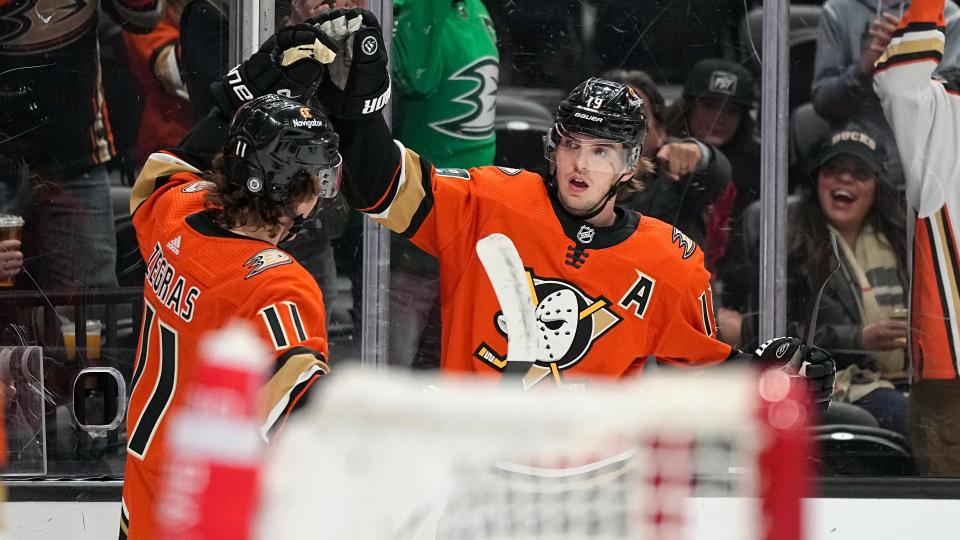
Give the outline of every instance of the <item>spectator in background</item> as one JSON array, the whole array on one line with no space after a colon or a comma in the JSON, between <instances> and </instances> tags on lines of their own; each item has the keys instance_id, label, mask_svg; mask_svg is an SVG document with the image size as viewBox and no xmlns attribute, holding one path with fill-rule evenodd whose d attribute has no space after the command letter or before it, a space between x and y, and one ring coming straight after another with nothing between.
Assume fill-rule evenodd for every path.
<instances>
[{"instance_id":1,"label":"spectator in background","mask_svg":"<svg viewBox=\"0 0 960 540\"><path fill-rule=\"evenodd\" d=\"M654 171L645 175L645 188L623 200L624 206L674 225L676 229L685 234L704 250L706 246L708 209L727 191L731 176L730 163L722 152L696 138L669 138L667 131L665 101L650 76L642 71L611 70L605 74L606 78L629 85L641 95L647 112L647 132L642 155L656 163ZM733 347L739 346L741 318L737 312L720 307L716 314L719 339ZM706 249L703 254L706 262L712 256Z\"/></svg>"},{"instance_id":2,"label":"spectator in background","mask_svg":"<svg viewBox=\"0 0 960 540\"><path fill-rule=\"evenodd\" d=\"M675 137L693 137L717 148L727 157L731 165L732 181L708 211L705 244L708 270L715 271L727 252L731 235L738 235L739 224L744 208L760 198L760 142L757 136L755 123L751 114L755 103L754 80L749 71L735 62L715 58L702 60L695 65L686 82L681 99L671 105L665 115L668 134ZM743 253L734 253L733 258L742 258Z\"/></svg>"},{"instance_id":3,"label":"spectator in background","mask_svg":"<svg viewBox=\"0 0 960 540\"><path fill-rule=\"evenodd\" d=\"M718 149L695 138L677 139L667 135L665 101L651 78L643 71L614 70L604 74L604 78L631 86L640 96L647 112L647 131L641 155L654 163L654 170L643 177L644 189L620 201L626 207L669 223L700 246L704 245L706 234L705 211L726 188L730 181L730 163Z\"/></svg>"},{"instance_id":4,"label":"spectator in background","mask_svg":"<svg viewBox=\"0 0 960 540\"><path fill-rule=\"evenodd\" d=\"M481 0L394 0L395 29L392 54L395 104L393 109L394 127L398 140L440 167L463 168L493 164L495 148L494 118L499 76L499 55L492 21Z\"/></svg>"},{"instance_id":5,"label":"spectator in background","mask_svg":"<svg viewBox=\"0 0 960 540\"><path fill-rule=\"evenodd\" d=\"M101 2L79 2L67 10L34 3L8 2L0 3L0 21L21 21L12 34L7 34L0 44L0 111L0 180L9 185L22 184L19 190L28 196L19 212L25 219L23 238L27 268L40 287L47 290L113 287L117 282L115 273L116 245L107 163L116 153L103 95L97 33L97 15L99 6L128 31L144 33L153 30L163 11L163 0L105 0ZM26 175L14 173L26 167Z\"/></svg>"},{"instance_id":6,"label":"spectator in background","mask_svg":"<svg viewBox=\"0 0 960 540\"><path fill-rule=\"evenodd\" d=\"M956 6L943 0L914 0L900 24L898 42L875 40L874 44L886 49L877 66L876 89L896 138L906 169L906 198L913 222L910 316L910 342L913 365L913 383L909 399L909 419L911 440L920 473L938 476L960 476L960 322L957 318L960 307L960 273L958 269L957 248L960 243L960 164L956 157L960 127L960 65L946 65L946 51L957 44L947 23L946 44L942 30L950 14L956 12Z\"/></svg>"},{"instance_id":7,"label":"spectator in background","mask_svg":"<svg viewBox=\"0 0 960 540\"><path fill-rule=\"evenodd\" d=\"M814 344L832 352L837 362L837 375L834 400L856 404L873 414L881 427L906 435L906 399L889 380L905 378L905 349L907 342L906 304L905 291L907 283L905 208L886 175L887 154L878 140L856 126L830 134L818 154L808 184L803 186L800 203L791 216L788 263L788 319L791 332L800 333L808 322L814 298L835 263L830 248L830 235L836 235L841 268L827 284L820 304Z\"/></svg>"},{"instance_id":8,"label":"spectator in background","mask_svg":"<svg viewBox=\"0 0 960 540\"><path fill-rule=\"evenodd\" d=\"M21 271L23 264L23 255L20 250L21 246L21 241L12 239L0 241L0 279L6 279L15 277Z\"/></svg>"},{"instance_id":9,"label":"spectator in background","mask_svg":"<svg viewBox=\"0 0 960 540\"><path fill-rule=\"evenodd\" d=\"M168 0L163 16L153 31L147 34L138 34L124 30L123 38L127 47L129 64L143 98L144 104L136 145L135 169L139 169L157 147L175 147L193 124L193 115L186 86L182 79L179 55L180 19L185 0Z\"/></svg>"},{"instance_id":10,"label":"spectator in background","mask_svg":"<svg viewBox=\"0 0 960 540\"><path fill-rule=\"evenodd\" d=\"M883 114L879 99L873 88L874 65L884 52L883 42L888 42L907 2L884 0L828 0L825 4L820 24L813 87L813 104L818 114L838 127L854 120L890 151L888 176L898 188L903 186L903 169L892 131ZM948 46L944 51L944 65L954 65L960 54L960 43L956 21L960 11L954 3L948 1L945 12Z\"/></svg>"}]
</instances>

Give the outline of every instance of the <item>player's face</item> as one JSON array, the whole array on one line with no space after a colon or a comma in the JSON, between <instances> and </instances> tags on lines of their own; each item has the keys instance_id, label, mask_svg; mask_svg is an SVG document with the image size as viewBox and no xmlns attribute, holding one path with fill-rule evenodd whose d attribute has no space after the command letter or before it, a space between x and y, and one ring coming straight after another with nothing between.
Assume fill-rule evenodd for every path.
<instances>
[{"instance_id":1,"label":"player's face","mask_svg":"<svg viewBox=\"0 0 960 540\"><path fill-rule=\"evenodd\" d=\"M566 209L574 214L585 214L595 209L608 194L612 186L622 179L623 175L628 172L624 157L625 151L623 144L611 141L579 134L570 133L562 137L556 148L556 177L559 199Z\"/></svg>"},{"instance_id":2,"label":"player's face","mask_svg":"<svg viewBox=\"0 0 960 540\"><path fill-rule=\"evenodd\" d=\"M712 98L704 98L696 101L689 114L688 122L691 135L708 144L716 146L723 146L730 142L738 130L744 111L740 106L720 99Z\"/></svg>"},{"instance_id":3,"label":"player's face","mask_svg":"<svg viewBox=\"0 0 960 540\"><path fill-rule=\"evenodd\" d=\"M874 203L876 192L876 176L871 172L857 159L849 155L840 155L825 163L818 172L817 190L820 204L829 223L840 231L859 231Z\"/></svg>"}]
</instances>

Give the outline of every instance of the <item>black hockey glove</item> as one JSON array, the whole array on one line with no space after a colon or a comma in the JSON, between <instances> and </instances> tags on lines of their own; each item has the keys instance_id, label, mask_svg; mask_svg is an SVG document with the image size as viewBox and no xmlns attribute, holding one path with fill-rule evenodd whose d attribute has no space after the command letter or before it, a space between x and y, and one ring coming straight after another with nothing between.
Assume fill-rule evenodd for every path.
<instances>
[{"instance_id":1,"label":"black hockey glove","mask_svg":"<svg viewBox=\"0 0 960 540\"><path fill-rule=\"evenodd\" d=\"M212 83L211 88L216 104L229 117L244 103L262 95L276 93L304 103L314 94L325 73L325 64L334 60L337 46L325 35L310 25L301 24L282 29L264 43L259 50L248 59L228 72L221 82Z\"/></svg>"},{"instance_id":2,"label":"black hockey glove","mask_svg":"<svg viewBox=\"0 0 960 540\"><path fill-rule=\"evenodd\" d=\"M307 21L335 42L339 52L336 58L328 67L328 74L318 88L317 98L336 117L347 119L359 119L375 113L385 107L390 97L390 79L381 27L375 15L369 11L356 8L327 10L316 18Z\"/></svg>"},{"instance_id":3,"label":"black hockey glove","mask_svg":"<svg viewBox=\"0 0 960 540\"><path fill-rule=\"evenodd\" d=\"M835 362L830 354L825 350L815 346L809 347L798 338L788 337L782 337L770 340L761 345L754 353L754 358L767 365L782 365L782 369L790 376L802 378L806 381L806 386L816 407L823 413L828 409L832 397L836 372Z\"/></svg>"}]
</instances>

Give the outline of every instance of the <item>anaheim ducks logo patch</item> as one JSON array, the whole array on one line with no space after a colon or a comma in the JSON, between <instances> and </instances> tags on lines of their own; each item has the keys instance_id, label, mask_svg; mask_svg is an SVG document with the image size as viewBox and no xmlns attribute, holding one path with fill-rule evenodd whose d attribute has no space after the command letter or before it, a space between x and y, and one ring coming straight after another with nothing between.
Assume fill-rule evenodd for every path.
<instances>
[{"instance_id":1,"label":"anaheim ducks logo patch","mask_svg":"<svg viewBox=\"0 0 960 540\"><path fill-rule=\"evenodd\" d=\"M672 240L682 251L681 259L686 259L693 255L696 250L696 244L687 236L674 226L672 233Z\"/></svg>"},{"instance_id":2,"label":"anaheim ducks logo patch","mask_svg":"<svg viewBox=\"0 0 960 540\"><path fill-rule=\"evenodd\" d=\"M521 372L525 371L523 382L524 388L530 388L551 374L556 384L563 384L561 372L574 366L584 358L594 343L622 320L609 307L611 302L603 297L592 298L571 283L557 279L539 278L528 269L526 273L533 290L533 300L536 305L535 312L537 321L538 353L535 361L519 368ZM481 343L474 352L474 356L499 371L504 371L508 365L505 353L501 354L486 343ZM493 318L493 324L498 332L507 338L506 323L501 312L497 311Z\"/></svg>"},{"instance_id":3,"label":"anaheim ducks logo patch","mask_svg":"<svg viewBox=\"0 0 960 540\"><path fill-rule=\"evenodd\" d=\"M272 268L289 264L293 262L290 256L281 250L272 248L263 250L257 253L245 262L243 266L250 269L244 279L248 279L265 271Z\"/></svg>"},{"instance_id":4,"label":"anaheim ducks logo patch","mask_svg":"<svg viewBox=\"0 0 960 540\"><path fill-rule=\"evenodd\" d=\"M210 190L214 188L215 184L209 181L203 181L199 181L193 182L181 189L181 193L192 193L199 192L205 190Z\"/></svg>"}]
</instances>

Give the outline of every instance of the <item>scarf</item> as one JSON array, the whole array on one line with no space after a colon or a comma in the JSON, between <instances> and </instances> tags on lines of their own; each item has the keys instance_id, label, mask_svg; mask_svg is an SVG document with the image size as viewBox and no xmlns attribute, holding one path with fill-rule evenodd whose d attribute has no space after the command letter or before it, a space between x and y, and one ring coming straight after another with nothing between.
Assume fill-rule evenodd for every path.
<instances>
[{"instance_id":1,"label":"scarf","mask_svg":"<svg viewBox=\"0 0 960 540\"><path fill-rule=\"evenodd\" d=\"M841 259L841 267L848 281L854 290L862 326L890 319L901 318L906 311L904 290L899 275L896 257L888 241L876 232L870 224L865 224L858 237L856 245L852 250L843 240L838 242ZM849 401L855 401L878 387L891 387L890 383L879 379L905 376L905 349L897 349L889 351L868 351L876 366L876 371L852 366L837 375L840 389L849 392ZM840 238L839 233L828 224L828 228Z\"/></svg>"}]
</instances>

